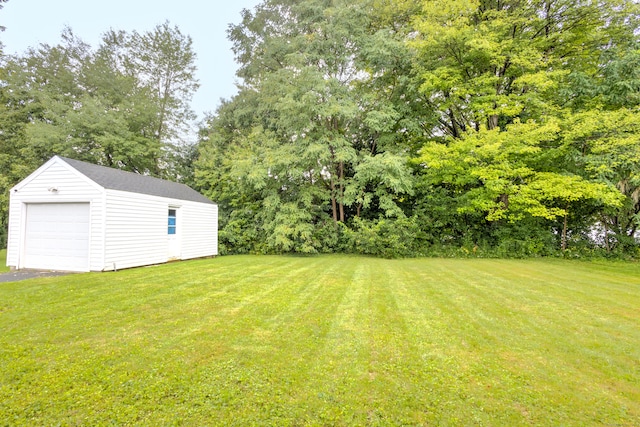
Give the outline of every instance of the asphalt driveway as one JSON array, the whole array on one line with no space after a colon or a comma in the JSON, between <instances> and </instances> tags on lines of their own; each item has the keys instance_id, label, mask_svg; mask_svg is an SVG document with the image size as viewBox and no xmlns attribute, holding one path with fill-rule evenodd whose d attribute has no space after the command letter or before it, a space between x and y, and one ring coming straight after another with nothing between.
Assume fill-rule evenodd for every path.
<instances>
[{"instance_id":1,"label":"asphalt driveway","mask_svg":"<svg viewBox=\"0 0 640 427\"><path fill-rule=\"evenodd\" d=\"M27 269L23 270L19 270L2 273L0 273L0 282L12 282L24 280L33 278L48 277L67 275L73 273L58 271L36 270L30 270Z\"/></svg>"}]
</instances>

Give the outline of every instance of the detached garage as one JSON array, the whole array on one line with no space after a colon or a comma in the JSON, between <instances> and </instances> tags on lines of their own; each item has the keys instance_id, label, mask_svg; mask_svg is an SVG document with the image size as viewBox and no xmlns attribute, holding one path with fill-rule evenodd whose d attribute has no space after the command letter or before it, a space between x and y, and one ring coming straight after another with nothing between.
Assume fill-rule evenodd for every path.
<instances>
[{"instance_id":1,"label":"detached garage","mask_svg":"<svg viewBox=\"0 0 640 427\"><path fill-rule=\"evenodd\" d=\"M173 260L180 260L217 255L217 205L186 185L61 157L55 156L24 180L10 190L9 234L7 256L7 266L16 269L26 268L73 271L105 271L161 263Z\"/></svg>"}]
</instances>

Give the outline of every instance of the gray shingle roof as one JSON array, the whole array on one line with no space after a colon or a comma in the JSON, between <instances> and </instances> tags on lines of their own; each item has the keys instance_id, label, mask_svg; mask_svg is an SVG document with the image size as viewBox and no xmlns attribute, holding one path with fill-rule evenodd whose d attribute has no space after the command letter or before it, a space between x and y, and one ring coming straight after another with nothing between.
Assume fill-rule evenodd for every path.
<instances>
[{"instance_id":1,"label":"gray shingle roof","mask_svg":"<svg viewBox=\"0 0 640 427\"><path fill-rule=\"evenodd\" d=\"M99 185L106 189L110 189L150 195L188 201L213 204L213 202L201 194L186 185L153 177L102 166L58 156L63 161Z\"/></svg>"}]
</instances>

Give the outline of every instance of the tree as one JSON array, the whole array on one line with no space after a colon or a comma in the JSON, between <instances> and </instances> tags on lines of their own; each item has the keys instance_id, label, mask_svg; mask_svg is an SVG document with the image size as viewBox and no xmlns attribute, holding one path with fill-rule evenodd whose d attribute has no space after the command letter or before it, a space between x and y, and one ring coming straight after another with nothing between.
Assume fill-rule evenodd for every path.
<instances>
[{"instance_id":1,"label":"tree","mask_svg":"<svg viewBox=\"0 0 640 427\"><path fill-rule=\"evenodd\" d=\"M629 252L636 244L635 235L640 225L640 182L638 178L640 159L640 146L637 141L640 101L640 56L636 39L630 38L627 43L604 52L600 60L601 64L593 73L573 72L570 76L570 105L575 112L566 123L564 137L565 144L571 148L571 156L577 159L586 176L593 180L615 186L624 197L623 205L616 209L601 212L599 218L600 225L603 229L602 240L608 251L618 250Z\"/></svg>"},{"instance_id":2,"label":"tree","mask_svg":"<svg viewBox=\"0 0 640 427\"><path fill-rule=\"evenodd\" d=\"M190 39L166 24L145 35L111 31L104 34L102 43L96 51L76 37L69 28L63 32L62 43L56 46L42 45L37 49L29 49L25 55L7 60L6 84L11 93L20 98L15 104L16 108L28 109L27 143L40 162L56 153L119 168L166 177L172 177L173 166L169 161L187 157L173 154L177 136L184 120L192 116L187 102L198 84L193 75L195 57L191 49Z\"/></svg>"},{"instance_id":3,"label":"tree","mask_svg":"<svg viewBox=\"0 0 640 427\"><path fill-rule=\"evenodd\" d=\"M3 3L5 3L9 1L7 0L0 0L0 10L4 7ZM4 26L0 26L0 31L4 31L5 29L5 27ZM1 44L0 42L0 46L1 48Z\"/></svg>"},{"instance_id":4,"label":"tree","mask_svg":"<svg viewBox=\"0 0 640 427\"><path fill-rule=\"evenodd\" d=\"M561 134L561 129L557 122L551 122L541 125L531 122L524 124L517 122L507 126L504 131L496 129L471 132L463 138L452 140L447 145L432 143L425 146L419 159L424 168L423 174L435 185L445 186L454 194L450 195L457 201L457 212L461 214L481 213L490 223L505 220L511 223L534 217L551 221L561 218L563 222L561 245L563 250L567 247L568 217L572 209L590 204L597 208L615 209L621 206L621 197L614 187L588 180L564 170L543 167L552 157L556 163L564 154L562 147L552 151L543 147L556 143Z\"/></svg>"},{"instance_id":5,"label":"tree","mask_svg":"<svg viewBox=\"0 0 640 427\"><path fill-rule=\"evenodd\" d=\"M126 39L125 46L127 50L125 65L129 72L134 74L151 97L155 105L154 134L159 143L169 149L169 154L177 147L182 150L180 141L187 130L186 125L196 117L190 107L190 102L199 85L195 76L196 68L195 63L196 55L193 50L191 37L182 33L177 26L172 27L166 22L157 26L151 31L141 34L135 31ZM161 174L160 168L164 165L158 165L157 173ZM182 157L178 156L174 160Z\"/></svg>"},{"instance_id":6,"label":"tree","mask_svg":"<svg viewBox=\"0 0 640 427\"><path fill-rule=\"evenodd\" d=\"M200 184L209 188L219 187L215 180L224 179L215 172L204 170L212 167L209 156L235 159L235 163L229 165L229 175L244 177L252 199L262 202L262 211L254 213L254 222L264 233L264 242L268 250L314 252L335 244L340 225L355 217L404 216L397 201L412 192L412 176L407 164L409 145L408 131L423 128L425 119L417 114L422 105L411 71L411 63L404 41L406 26L398 24L402 17L378 14L373 7L379 1L333 2L310 0L299 2L282 0L264 2L253 13L245 10L242 23L231 27L229 33L240 68L238 75L245 81L240 94L221 110L212 124L210 139L202 142L199 168ZM238 125L235 132L216 133Z\"/></svg>"},{"instance_id":7,"label":"tree","mask_svg":"<svg viewBox=\"0 0 640 427\"><path fill-rule=\"evenodd\" d=\"M640 145L637 138L640 133L640 109L636 107L632 109L622 108L611 110L589 110L572 116L566 127L564 134L565 143L572 148L575 155L584 165L585 173L594 181L606 184L617 189L622 198L622 204L600 212L598 219L604 230L603 239L607 250L620 249L627 252L636 245L635 236L640 226Z\"/></svg>"},{"instance_id":8,"label":"tree","mask_svg":"<svg viewBox=\"0 0 640 427\"><path fill-rule=\"evenodd\" d=\"M424 3L424 12L417 21L416 30L420 33L412 43L417 52L424 82L421 88L439 114L439 132L458 138L467 130L479 130L482 125L490 129L505 126L517 118L524 122L555 111L563 106L563 100L556 95L568 73L592 73L597 70L603 52L609 52L635 38L633 28L637 28L636 4L629 0L585 1L577 2L566 0L504 1L482 0L473 1L457 0L451 1L431 0Z\"/></svg>"},{"instance_id":9,"label":"tree","mask_svg":"<svg viewBox=\"0 0 640 427\"><path fill-rule=\"evenodd\" d=\"M11 125L11 120L7 120L9 115L8 111L4 103L6 95L4 88L0 87L0 147L4 147L7 133L12 132L8 129ZM7 213L8 199L7 192L3 191L0 195L0 248L6 247L7 237ZM0 174L0 191L9 188L9 183L13 181L6 172ZM0 152L0 170L8 171L10 163L7 154ZM4 80L6 73L3 65L0 65L0 82ZM0 59L4 58L3 45L0 40ZM4 4L9 0L0 0L0 11L4 6ZM0 26L0 32L5 30L5 26Z\"/></svg>"},{"instance_id":10,"label":"tree","mask_svg":"<svg viewBox=\"0 0 640 427\"><path fill-rule=\"evenodd\" d=\"M630 135L634 130L617 129L612 123L598 124L603 111L637 99L637 85L633 79L624 79L618 70L632 68L633 59L619 60L636 42L638 7L633 1L570 2L562 0L446 2L435 0L425 2L422 17L416 21L417 36L410 43L415 49L423 80L421 89L439 115L434 137L423 149L416 162L430 185L438 187L456 202L457 214L481 214L488 223L487 232L523 221L533 227L555 227L556 220L562 220L559 230L561 248L566 249L572 211L580 211L582 220L575 219L576 230L586 224L593 226L597 218L628 206L624 194L614 190L620 183L594 175L594 153L620 153L613 139L601 139L607 132ZM586 117L595 122L586 125ZM532 218L545 219L542 223Z\"/></svg>"},{"instance_id":11,"label":"tree","mask_svg":"<svg viewBox=\"0 0 640 427\"><path fill-rule=\"evenodd\" d=\"M157 141L145 135L144 129L138 128L137 115L146 115L153 105L148 99L138 95L137 81L114 68L105 53L107 48L103 46L95 54L90 47L75 36L68 28L63 34L63 43L56 46L41 45L38 49L30 49L24 56L10 59L7 64L7 88L12 94L15 111L24 111L24 128L26 143L23 149L23 158L28 153L36 164L43 162L55 153L113 167L144 173L154 170L161 147Z\"/></svg>"},{"instance_id":12,"label":"tree","mask_svg":"<svg viewBox=\"0 0 640 427\"><path fill-rule=\"evenodd\" d=\"M20 55L2 58L0 94L0 126L0 166L2 173L0 184L2 194L53 155L57 154L121 169L178 180L192 179L192 162L196 152L191 145L177 140L184 119L191 117L188 102L197 85L193 72L195 58L189 38L165 23L149 33L141 34L110 31L104 34L101 44L95 50L81 40L68 28L63 31L61 43L54 45L43 44ZM1 211L3 229L6 229L6 211Z\"/></svg>"}]
</instances>

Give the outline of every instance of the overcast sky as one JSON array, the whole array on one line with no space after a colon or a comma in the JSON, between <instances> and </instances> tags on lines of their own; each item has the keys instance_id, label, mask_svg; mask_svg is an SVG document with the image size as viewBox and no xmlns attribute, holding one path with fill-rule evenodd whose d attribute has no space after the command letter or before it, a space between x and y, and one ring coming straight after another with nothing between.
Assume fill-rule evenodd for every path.
<instances>
[{"instance_id":1,"label":"overcast sky","mask_svg":"<svg viewBox=\"0 0 640 427\"><path fill-rule=\"evenodd\" d=\"M77 36L95 48L100 42L101 34L109 29L144 32L167 20L173 25L177 25L182 33L192 37L194 50L197 55L198 78L201 85L191 105L201 119L206 111L214 112L221 98L229 98L237 92L234 84L237 66L234 61L230 43L227 39L226 31L230 23L240 23L242 9L253 9L261 0L182 0L178 2L166 0L120 0L102 1L80 0L9 0L0 11L0 25L7 27L0 37L6 54L20 53L41 43L56 44L64 27L69 26Z\"/></svg>"}]
</instances>

